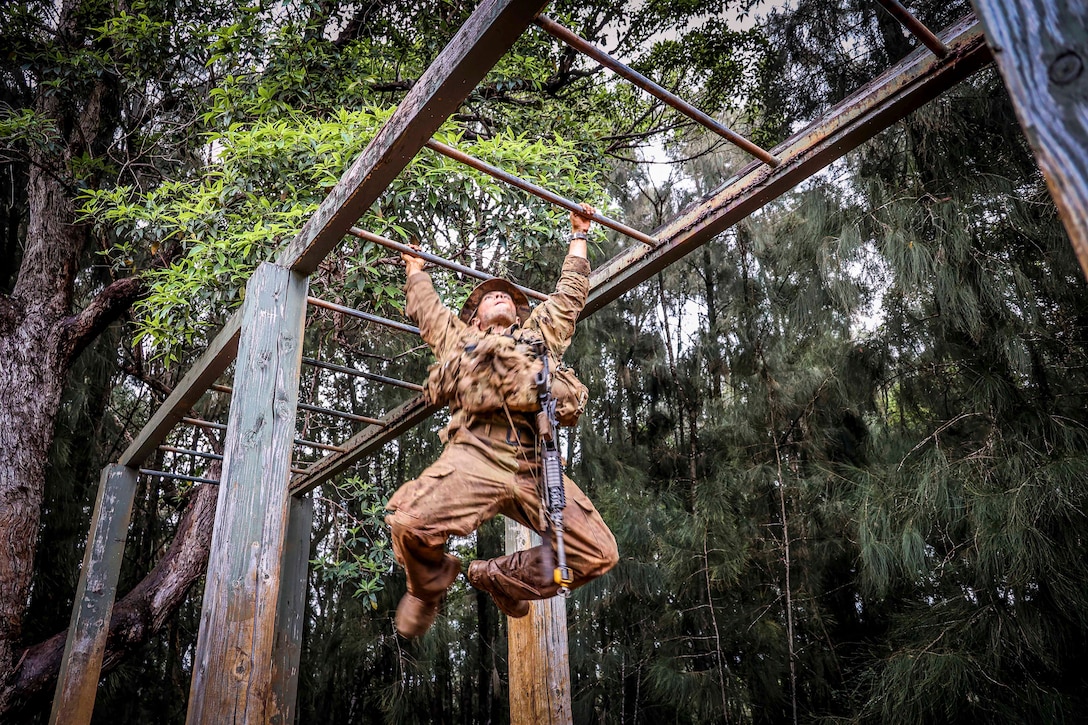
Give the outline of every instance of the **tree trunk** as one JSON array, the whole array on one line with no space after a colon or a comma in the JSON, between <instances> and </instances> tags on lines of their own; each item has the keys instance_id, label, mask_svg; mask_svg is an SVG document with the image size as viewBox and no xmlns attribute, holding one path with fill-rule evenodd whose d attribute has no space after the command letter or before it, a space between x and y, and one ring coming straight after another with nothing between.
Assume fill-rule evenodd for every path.
<instances>
[{"instance_id":1,"label":"tree trunk","mask_svg":"<svg viewBox=\"0 0 1088 725\"><path fill-rule=\"evenodd\" d=\"M138 297L140 284L132 279L109 285L87 308L73 315L74 286L88 237L86 226L77 223L76 187L70 173L72 159L96 148L97 140L104 137L105 101L112 97L109 82L100 79L81 96L39 90L33 109L39 117L50 119L66 140L46 150L30 149L27 193L28 223L22 260L10 296L0 296L0 431L0 712L7 706L6 696L21 647L23 619L32 579L49 451L54 437L54 424L73 358ZM57 52L82 45L82 35L75 23L79 2L70 0L62 4L56 36Z\"/></svg>"}]
</instances>

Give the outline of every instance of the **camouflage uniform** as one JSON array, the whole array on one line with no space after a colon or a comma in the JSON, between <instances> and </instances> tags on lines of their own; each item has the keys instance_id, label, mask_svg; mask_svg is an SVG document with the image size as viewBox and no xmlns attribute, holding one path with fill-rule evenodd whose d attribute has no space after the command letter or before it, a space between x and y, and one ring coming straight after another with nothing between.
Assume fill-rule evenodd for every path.
<instances>
[{"instance_id":1,"label":"camouflage uniform","mask_svg":"<svg viewBox=\"0 0 1088 725\"><path fill-rule=\"evenodd\" d=\"M388 503L394 553L407 572L409 593L428 603L436 603L461 570L458 559L444 551L449 535L468 535L483 522L501 513L540 533L549 542L539 491L540 469L532 413L520 410L528 397L526 376L540 366L527 344L543 339L552 361L558 361L569 345L576 321L588 295L588 260L568 255L554 294L536 307L524 323L501 333L485 333L466 323L440 301L426 272L413 274L407 280L407 312L436 356L429 385L444 374L453 375L458 390L450 398L451 421L440 437L447 444L439 459L417 478L404 484ZM568 478L564 477L568 504L564 513L566 553L575 588L608 571L618 561L615 539L586 495ZM551 542L486 561L489 588L517 601L552 597L558 588L551 575L554 567ZM503 365L471 359L467 352L482 348L499 334L509 337L516 353L503 359Z\"/></svg>"}]
</instances>

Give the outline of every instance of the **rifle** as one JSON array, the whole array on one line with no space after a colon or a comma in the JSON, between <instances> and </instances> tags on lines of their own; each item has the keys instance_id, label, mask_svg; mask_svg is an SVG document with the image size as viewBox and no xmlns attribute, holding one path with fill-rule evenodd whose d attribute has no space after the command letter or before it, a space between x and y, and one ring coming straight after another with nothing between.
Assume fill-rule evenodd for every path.
<instances>
[{"instance_id":1,"label":"rifle","mask_svg":"<svg viewBox=\"0 0 1088 725\"><path fill-rule=\"evenodd\" d=\"M572 572L566 564L563 515L566 504L561 458L559 453L556 434L558 423L556 415L556 400L551 393L551 380L548 355L546 349L542 356L543 366L535 378L541 409L537 414L537 426L541 449L543 476L542 500L556 537L556 548L557 564L553 573L553 579L559 586L559 595L566 597L570 595L569 585L573 582Z\"/></svg>"}]
</instances>

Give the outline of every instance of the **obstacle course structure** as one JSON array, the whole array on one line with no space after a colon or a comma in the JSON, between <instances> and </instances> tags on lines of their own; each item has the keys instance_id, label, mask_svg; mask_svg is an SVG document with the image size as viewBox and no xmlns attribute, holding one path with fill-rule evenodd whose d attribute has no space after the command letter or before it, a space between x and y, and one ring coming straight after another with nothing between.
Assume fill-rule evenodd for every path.
<instances>
[{"instance_id":1,"label":"obstacle course structure","mask_svg":"<svg viewBox=\"0 0 1088 725\"><path fill-rule=\"evenodd\" d=\"M543 15L542 0L483 0L293 241L272 262L261 265L248 283L245 301L116 462L103 471L50 722L90 723L137 476L165 476L220 488L189 702L188 722L293 723L304 609L313 490L437 412L421 398L419 385L306 357L303 343L307 308L316 306L414 335L415 327L308 296L308 278L347 234L399 252L407 247L354 225L419 151L429 148L564 208L577 209L577 204L430 138L521 35L533 24L637 85L753 156L753 160L716 190L649 234L598 214L597 221L636 242L593 272L586 316L598 310L982 68L995 56L1084 268L1088 272L1086 84L1085 58L1088 10L1073 2L974 0L982 22L971 16L936 34L923 26L897 0L877 0L918 39L920 47L776 148L765 151ZM531 617L511 622L511 712L515 722L571 722L563 600L534 603ZM298 402L302 366L317 367L412 391L415 395L381 417L369 417ZM336 446L297 438L295 425L298 410L339 417L363 427ZM155 450L214 459L222 465L219 480L141 468ZM221 456L164 444L169 433L180 424L224 430L226 444ZM195 419L187 413L208 392L231 396L227 423ZM425 252L424 259L457 273L485 280L489 275ZM316 462L298 466L292 453L297 445L326 453ZM509 531L507 548L527 546L527 532ZM233 363L233 384L217 383ZM527 295L541 300L544 294L525 288Z\"/></svg>"}]
</instances>

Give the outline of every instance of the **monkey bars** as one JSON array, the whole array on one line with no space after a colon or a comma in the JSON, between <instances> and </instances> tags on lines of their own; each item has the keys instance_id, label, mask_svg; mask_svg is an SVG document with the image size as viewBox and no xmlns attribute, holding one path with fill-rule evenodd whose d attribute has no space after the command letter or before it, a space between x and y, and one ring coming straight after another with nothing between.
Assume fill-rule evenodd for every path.
<instances>
[{"instance_id":1,"label":"monkey bars","mask_svg":"<svg viewBox=\"0 0 1088 725\"><path fill-rule=\"evenodd\" d=\"M244 302L123 453L103 474L50 721L86 724L90 719L137 475L167 476L201 485L221 485L189 706L190 723L293 721L312 505L306 494L436 412L417 394L383 414L362 415L298 401L299 378L303 365L420 392L417 384L304 356L303 335L308 307L318 307L415 336L416 327L308 296L308 277L346 235L401 252L409 251L458 274L486 280L490 275L353 226L420 150L425 146L570 210L575 203L432 140L433 134L532 22L757 157L716 191L649 235L599 215L597 221L640 242L612 258L592 274L590 300L583 314L588 316L983 67L990 58L979 24L971 16L936 35L893 0L877 0L925 45L771 151L766 152L543 15L544 0L483 0L275 263L261 265L249 283ZM1062 89L1084 89L1083 62L1060 51L1062 31L1084 38L1085 12L1063 8L1068 24L1051 30L1044 49L1058 58L1040 73L1040 57L1019 58L1022 67L1049 81L1062 116L1039 122L1060 132L1082 122L1085 98ZM299 439L294 431L298 409L366 426L336 444ZM1007 38L1028 45L1008 27L1022 28L1037 4L1021 0L1013 11L992 0L978 0L1006 54L1016 55ZM541 722L570 721L569 677L560 663L565 650L547 664L552 691L566 693L546 714L527 703L514 717ZM219 480L141 467L154 450L216 462L223 469ZM544 657L565 642L565 619L553 608L547 635L526 635L520 620L511 626L527 657ZM178 422L226 432L222 455L164 443ZM232 396L227 424L195 418L194 406L208 390ZM1076 153L1063 144L1048 178L1056 190L1065 189L1060 165L1073 157L1083 162L1085 142ZM296 444L332 453L303 467L292 464ZM1058 203L1085 207L1081 186ZM1074 235L1083 263L1088 236L1081 225ZM1022 101L1031 91L1010 81L1015 100ZM1056 143L1044 134L1040 154L1047 158ZM215 382L235 363L232 386ZM539 301L545 294L523 287L525 293ZM1019 75L1010 59L1005 77ZM1037 119L1018 104L1022 119ZM1083 127L1073 135L1084 141Z\"/></svg>"}]
</instances>

